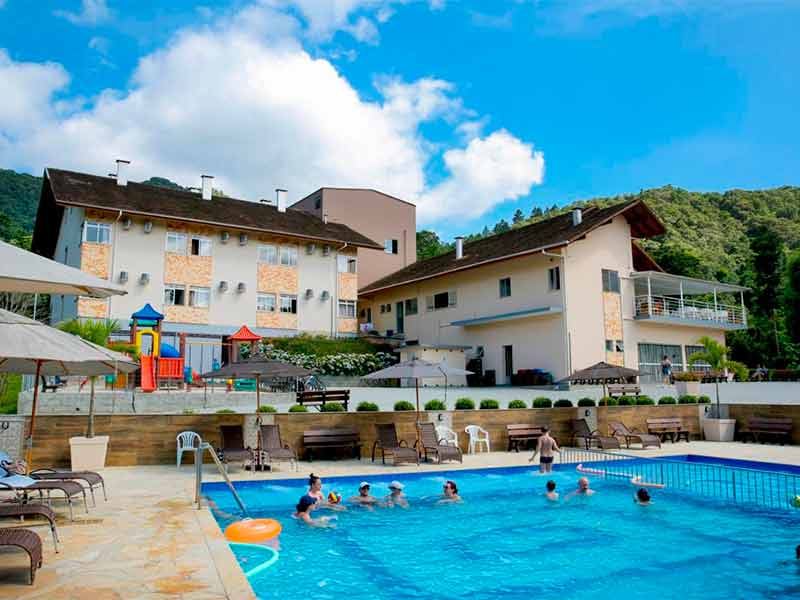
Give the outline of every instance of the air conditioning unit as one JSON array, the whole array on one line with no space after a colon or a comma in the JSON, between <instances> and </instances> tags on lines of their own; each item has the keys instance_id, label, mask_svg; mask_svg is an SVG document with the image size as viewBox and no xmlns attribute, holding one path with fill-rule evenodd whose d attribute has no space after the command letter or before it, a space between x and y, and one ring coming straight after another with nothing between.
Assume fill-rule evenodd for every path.
<instances>
[{"instance_id":1,"label":"air conditioning unit","mask_svg":"<svg viewBox=\"0 0 800 600\"><path fill-rule=\"evenodd\" d=\"M331 252L331 246L327 244L322 246L322 252L323 256L329 256Z\"/></svg>"},{"instance_id":2,"label":"air conditioning unit","mask_svg":"<svg viewBox=\"0 0 800 600\"><path fill-rule=\"evenodd\" d=\"M132 219L128 217L126 217L126 218L122 220L122 226L124 230L129 230L131 227L133 223Z\"/></svg>"},{"instance_id":3,"label":"air conditioning unit","mask_svg":"<svg viewBox=\"0 0 800 600\"><path fill-rule=\"evenodd\" d=\"M322 301L326 301L328 300L330 296L328 291L326 290L324 291L322 291L320 295L320 300Z\"/></svg>"},{"instance_id":4,"label":"air conditioning unit","mask_svg":"<svg viewBox=\"0 0 800 600\"><path fill-rule=\"evenodd\" d=\"M147 234L151 233L153 226L153 225L152 221L148 220L147 219L144 223L144 232Z\"/></svg>"},{"instance_id":5,"label":"air conditioning unit","mask_svg":"<svg viewBox=\"0 0 800 600\"><path fill-rule=\"evenodd\" d=\"M128 282L129 276L128 272L126 271L120 271L119 276L119 283L124 284Z\"/></svg>"},{"instance_id":6,"label":"air conditioning unit","mask_svg":"<svg viewBox=\"0 0 800 600\"><path fill-rule=\"evenodd\" d=\"M218 288L221 293L227 292L228 288L228 282L226 281L220 281L219 284Z\"/></svg>"},{"instance_id":7,"label":"air conditioning unit","mask_svg":"<svg viewBox=\"0 0 800 600\"><path fill-rule=\"evenodd\" d=\"M140 276L139 281L141 285L147 285L150 281L150 274L146 272L142 272Z\"/></svg>"},{"instance_id":8,"label":"air conditioning unit","mask_svg":"<svg viewBox=\"0 0 800 600\"><path fill-rule=\"evenodd\" d=\"M309 288L305 290L305 296L308 300L309 299L313 298L314 294L313 289Z\"/></svg>"},{"instance_id":9,"label":"air conditioning unit","mask_svg":"<svg viewBox=\"0 0 800 600\"><path fill-rule=\"evenodd\" d=\"M220 235L221 242L223 243L227 243L230 238L230 233L227 231L222 231Z\"/></svg>"},{"instance_id":10,"label":"air conditioning unit","mask_svg":"<svg viewBox=\"0 0 800 600\"><path fill-rule=\"evenodd\" d=\"M308 243L306 247L306 252L308 255L312 255L315 253L316 249L316 244L312 243Z\"/></svg>"},{"instance_id":11,"label":"air conditioning unit","mask_svg":"<svg viewBox=\"0 0 800 600\"><path fill-rule=\"evenodd\" d=\"M237 292L241 294L242 293L246 292L246 284L243 282L239 282L237 288Z\"/></svg>"},{"instance_id":12,"label":"air conditioning unit","mask_svg":"<svg viewBox=\"0 0 800 600\"><path fill-rule=\"evenodd\" d=\"M248 235L245 233L240 233L239 236L239 244L240 246L244 246L247 244L248 240Z\"/></svg>"}]
</instances>

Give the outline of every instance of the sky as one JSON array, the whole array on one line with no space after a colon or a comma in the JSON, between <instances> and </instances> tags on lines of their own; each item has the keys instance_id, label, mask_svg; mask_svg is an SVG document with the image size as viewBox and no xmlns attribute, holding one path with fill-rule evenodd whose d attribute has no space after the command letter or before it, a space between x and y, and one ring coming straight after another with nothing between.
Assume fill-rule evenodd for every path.
<instances>
[{"instance_id":1,"label":"sky","mask_svg":"<svg viewBox=\"0 0 800 600\"><path fill-rule=\"evenodd\" d=\"M293 0L171 1L73 0L0 0L0 167L37 174L49 166L102 174L113 172L115 158L131 160L131 178L166 177L186 186L199 186L201 173L214 174L216 188L245 199L273 198L275 187L287 188L292 202L322 186L372 187L418 204L418 226L436 230L444 239L478 230L514 213L599 196L623 194L668 184L701 191L800 185L800 76L800 0Z\"/></svg>"}]
</instances>

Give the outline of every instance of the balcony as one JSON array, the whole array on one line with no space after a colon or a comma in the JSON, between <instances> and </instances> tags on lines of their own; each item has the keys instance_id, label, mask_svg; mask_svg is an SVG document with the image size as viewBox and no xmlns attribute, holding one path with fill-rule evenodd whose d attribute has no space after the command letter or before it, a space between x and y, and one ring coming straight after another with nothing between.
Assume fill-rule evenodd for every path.
<instances>
[{"instance_id":1,"label":"balcony","mask_svg":"<svg viewBox=\"0 0 800 600\"><path fill-rule=\"evenodd\" d=\"M748 289L741 286L678 276L654 271L633 273L635 296L635 318L656 323L675 324L729 330L747 329L747 315L742 294Z\"/></svg>"}]
</instances>

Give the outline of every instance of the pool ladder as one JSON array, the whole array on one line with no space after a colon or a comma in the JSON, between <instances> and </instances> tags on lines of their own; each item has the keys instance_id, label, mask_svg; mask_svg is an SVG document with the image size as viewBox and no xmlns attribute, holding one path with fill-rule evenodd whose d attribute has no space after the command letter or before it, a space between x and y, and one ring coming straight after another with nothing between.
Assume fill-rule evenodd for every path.
<instances>
[{"instance_id":1,"label":"pool ladder","mask_svg":"<svg viewBox=\"0 0 800 600\"><path fill-rule=\"evenodd\" d=\"M195 501L199 510L201 507L201 493L203 465L203 458L206 450L208 450L219 472L222 476L244 516L248 516L248 511L242 500L229 477L225 467L219 459L217 453L211 444L207 442L202 442L196 451L195 460L196 479L195 486Z\"/></svg>"}]
</instances>

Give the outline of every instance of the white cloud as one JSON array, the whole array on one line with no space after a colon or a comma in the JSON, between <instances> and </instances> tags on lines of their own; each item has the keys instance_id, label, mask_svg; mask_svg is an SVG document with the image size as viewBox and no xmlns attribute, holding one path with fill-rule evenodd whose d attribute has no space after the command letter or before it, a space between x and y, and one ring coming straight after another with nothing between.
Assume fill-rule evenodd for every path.
<instances>
[{"instance_id":1,"label":"white cloud","mask_svg":"<svg viewBox=\"0 0 800 600\"><path fill-rule=\"evenodd\" d=\"M76 25L96 25L109 19L111 14L105 0L82 0L81 11L77 13L61 10L54 11L54 14L64 18Z\"/></svg>"},{"instance_id":2,"label":"white cloud","mask_svg":"<svg viewBox=\"0 0 800 600\"><path fill-rule=\"evenodd\" d=\"M435 145L420 132L422 124L436 120L450 125L452 137L461 139L460 123L482 120L464 107L452 83L431 77L408 82L396 77L375 77L379 100L366 101L329 61L313 57L298 43L298 24L284 12L259 4L214 24L177 33L164 48L142 58L127 90L106 90L86 105L80 99L73 105L53 102L53 95L65 89L70 78L60 65L17 63L0 53L0 80L13 82L12 93L0 94L0 164L35 170L49 165L97 173L107 173L116 157L131 159L132 177L166 176L185 185L198 185L200 172L216 175L215 185L230 194L252 199L271 197L274 187L287 187L295 199L320 186L374 187L420 204L420 220L433 220L455 214L477 216L498 202L527 194L531 186L542 181L543 155L503 129L481 138L479 128L472 126L465 148ZM432 158L442 151L447 175L433 188L425 174Z\"/></svg>"}]
</instances>

